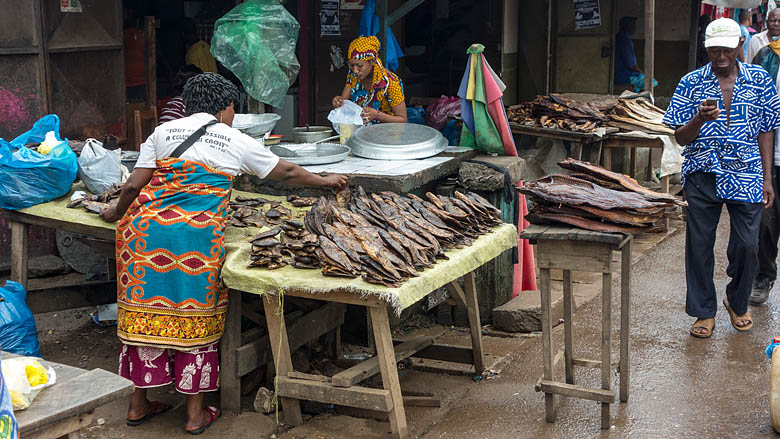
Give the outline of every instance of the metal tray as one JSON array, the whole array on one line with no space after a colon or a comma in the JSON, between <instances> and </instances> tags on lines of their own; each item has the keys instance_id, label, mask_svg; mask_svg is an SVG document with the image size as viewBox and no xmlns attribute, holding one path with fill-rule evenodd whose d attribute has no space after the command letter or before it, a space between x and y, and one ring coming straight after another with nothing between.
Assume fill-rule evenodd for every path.
<instances>
[{"instance_id":1,"label":"metal tray","mask_svg":"<svg viewBox=\"0 0 780 439\"><path fill-rule=\"evenodd\" d=\"M269 147L270 151L285 160L300 165L317 165L335 163L343 160L350 154L350 148L341 144L331 143L325 143L313 144L307 143L301 144L285 143L278 145L273 145ZM291 156L288 152L278 147L281 146L295 152L298 156Z\"/></svg>"},{"instance_id":2,"label":"metal tray","mask_svg":"<svg viewBox=\"0 0 780 439\"><path fill-rule=\"evenodd\" d=\"M354 155L371 159L386 160L401 160L426 158L439 154L447 148L448 142L444 136L437 130L425 125L405 123L385 123L366 126L355 132L349 139L347 143L351 148Z\"/></svg>"}]
</instances>

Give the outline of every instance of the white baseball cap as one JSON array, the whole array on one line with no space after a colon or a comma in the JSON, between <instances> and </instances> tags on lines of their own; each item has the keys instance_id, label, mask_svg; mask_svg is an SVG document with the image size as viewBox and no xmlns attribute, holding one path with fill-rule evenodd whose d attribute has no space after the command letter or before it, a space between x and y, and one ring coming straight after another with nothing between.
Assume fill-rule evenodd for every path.
<instances>
[{"instance_id":1,"label":"white baseball cap","mask_svg":"<svg viewBox=\"0 0 780 439\"><path fill-rule=\"evenodd\" d=\"M732 19L728 18L721 18L711 22L706 28L705 37L704 48L717 47L724 47L734 49L739 45L741 34L740 28L738 23Z\"/></svg>"}]
</instances>

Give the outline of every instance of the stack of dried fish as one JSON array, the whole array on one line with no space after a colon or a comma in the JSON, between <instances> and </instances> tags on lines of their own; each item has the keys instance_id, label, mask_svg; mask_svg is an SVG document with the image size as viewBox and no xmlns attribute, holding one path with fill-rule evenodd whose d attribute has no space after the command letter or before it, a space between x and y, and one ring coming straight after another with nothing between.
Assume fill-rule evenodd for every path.
<instances>
[{"instance_id":1,"label":"stack of dried fish","mask_svg":"<svg viewBox=\"0 0 780 439\"><path fill-rule=\"evenodd\" d=\"M346 190L327 198L322 196L306 215L303 222L305 229L298 227L298 223L287 221L276 230L270 230L252 238L253 266L265 266L271 268L271 263L279 264L278 259L270 259L277 251L294 259L291 265L302 268L313 268L321 266L323 275L354 278L360 276L368 282L395 287L424 269L432 267L437 259L446 259L445 250L471 245L480 234L489 233L491 228L501 223L500 211L483 198L475 194L455 192L455 197L445 197L427 193L425 199L411 195L407 198L391 192L368 194L361 186L353 192ZM281 239L274 244L267 240L282 232Z\"/></svg>"},{"instance_id":2,"label":"stack of dried fish","mask_svg":"<svg viewBox=\"0 0 780 439\"><path fill-rule=\"evenodd\" d=\"M663 124L664 111L650 103L647 99L641 98L636 99L620 99L618 104L609 115L609 120L608 125L613 126L625 131L642 131L650 133L657 133L673 135L675 131Z\"/></svg>"},{"instance_id":3,"label":"stack of dried fish","mask_svg":"<svg viewBox=\"0 0 780 439\"><path fill-rule=\"evenodd\" d=\"M548 96L539 95L532 103L525 103L508 108L508 117L510 121L521 125L540 126L578 132L593 132L609 120L603 111L591 103L580 102L565 98L558 94L552 94Z\"/></svg>"},{"instance_id":4,"label":"stack of dried fish","mask_svg":"<svg viewBox=\"0 0 780 439\"><path fill-rule=\"evenodd\" d=\"M122 187L121 186L115 186L103 193L89 196L85 196L73 200L68 203L66 207L69 208L83 208L88 212L96 214L100 214L103 210L109 206L111 200L119 198Z\"/></svg>"},{"instance_id":5,"label":"stack of dried fish","mask_svg":"<svg viewBox=\"0 0 780 439\"><path fill-rule=\"evenodd\" d=\"M619 232L631 234L659 231L658 222L665 218L681 218L681 207L686 204L671 195L652 191L644 187L628 176L610 171L592 164L568 158L558 165L575 173L571 175L550 175L525 184L520 190L533 201L533 207L526 218L533 224L566 224L589 230L607 232Z\"/></svg>"},{"instance_id":6,"label":"stack of dried fish","mask_svg":"<svg viewBox=\"0 0 780 439\"><path fill-rule=\"evenodd\" d=\"M315 197L301 197L295 194L291 194L286 197L286 200L295 207L308 207L314 205L319 199Z\"/></svg>"},{"instance_id":7,"label":"stack of dried fish","mask_svg":"<svg viewBox=\"0 0 780 439\"><path fill-rule=\"evenodd\" d=\"M292 217L290 209L283 207L279 201L272 201L261 197L253 198L242 197L238 196L235 200L230 202L228 225L236 227L263 227L279 225ZM267 205L269 209L263 211L263 207Z\"/></svg>"}]
</instances>

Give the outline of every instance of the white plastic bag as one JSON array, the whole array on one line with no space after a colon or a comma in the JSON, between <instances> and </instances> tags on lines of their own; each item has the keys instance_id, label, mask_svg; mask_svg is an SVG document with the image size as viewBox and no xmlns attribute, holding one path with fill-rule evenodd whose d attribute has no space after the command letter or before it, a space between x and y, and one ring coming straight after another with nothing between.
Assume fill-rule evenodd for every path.
<instances>
[{"instance_id":1,"label":"white plastic bag","mask_svg":"<svg viewBox=\"0 0 780 439\"><path fill-rule=\"evenodd\" d=\"M115 150L111 151L103 148L102 143L90 137L86 142L78 159L78 173L79 177L85 184L88 190L94 194L99 194L109 190L112 186L121 184L121 165L120 150Z\"/></svg>"},{"instance_id":2,"label":"white plastic bag","mask_svg":"<svg viewBox=\"0 0 780 439\"><path fill-rule=\"evenodd\" d=\"M344 103L341 107L331 110L328 116L328 120L332 122L335 130L343 137L350 137L359 128L363 126L363 120L361 115L363 108L353 102L348 100L344 100Z\"/></svg>"},{"instance_id":3,"label":"white plastic bag","mask_svg":"<svg viewBox=\"0 0 780 439\"><path fill-rule=\"evenodd\" d=\"M53 368L45 369L37 358L33 357L16 357L2 360L2 374L11 396L12 404L14 410L22 410L28 408L40 391L56 383L56 374Z\"/></svg>"}]
</instances>

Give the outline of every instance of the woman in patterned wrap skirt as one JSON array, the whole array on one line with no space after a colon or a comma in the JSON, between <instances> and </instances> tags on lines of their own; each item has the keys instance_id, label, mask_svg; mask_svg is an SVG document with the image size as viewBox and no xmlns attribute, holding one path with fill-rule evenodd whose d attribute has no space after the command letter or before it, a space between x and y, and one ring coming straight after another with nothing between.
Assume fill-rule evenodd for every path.
<instances>
[{"instance_id":1,"label":"woman in patterned wrap skirt","mask_svg":"<svg viewBox=\"0 0 780 439\"><path fill-rule=\"evenodd\" d=\"M142 146L138 161L116 204L101 213L103 220L117 222L118 335L122 342L118 374L133 381L136 387L130 399L126 424L136 427L153 416L171 409L170 405L147 399L147 389L173 383L177 391L186 395L187 417L184 430L199 435L221 414L217 408L204 406L204 393L218 389L218 342L224 330L227 305L227 292L220 275L226 252L223 237L233 179L240 172L300 185L344 189L348 179L341 175L318 176L275 156L256 141L232 127L234 102L238 100L238 89L218 74L203 73L186 82L182 95L188 116L159 125ZM190 138L196 139L185 151L178 148Z\"/></svg>"}]
</instances>

